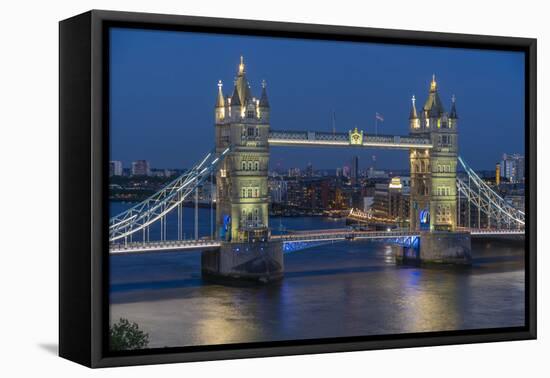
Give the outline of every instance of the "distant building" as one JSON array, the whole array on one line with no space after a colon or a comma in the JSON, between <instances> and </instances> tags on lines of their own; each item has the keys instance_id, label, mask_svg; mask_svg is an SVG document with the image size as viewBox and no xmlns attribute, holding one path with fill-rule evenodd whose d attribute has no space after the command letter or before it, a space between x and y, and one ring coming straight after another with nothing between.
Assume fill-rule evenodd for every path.
<instances>
[{"instance_id":1,"label":"distant building","mask_svg":"<svg viewBox=\"0 0 550 378\"><path fill-rule=\"evenodd\" d=\"M375 194L372 206L373 212L376 217L403 221L409 218L410 183L410 177L393 177L389 182L383 183L377 183L375 186Z\"/></svg>"},{"instance_id":2,"label":"distant building","mask_svg":"<svg viewBox=\"0 0 550 378\"><path fill-rule=\"evenodd\" d=\"M313 177L313 167L311 162L307 164L305 174L306 177Z\"/></svg>"},{"instance_id":3,"label":"distant building","mask_svg":"<svg viewBox=\"0 0 550 378\"><path fill-rule=\"evenodd\" d=\"M151 173L150 165L148 161L146 160L138 160L133 162L132 163L132 175L137 176L149 176Z\"/></svg>"},{"instance_id":4,"label":"distant building","mask_svg":"<svg viewBox=\"0 0 550 378\"><path fill-rule=\"evenodd\" d=\"M167 178L172 176L176 174L176 172L168 169L150 169L150 171L149 175L155 177L165 177Z\"/></svg>"},{"instance_id":5,"label":"distant building","mask_svg":"<svg viewBox=\"0 0 550 378\"><path fill-rule=\"evenodd\" d=\"M388 202L389 194L389 182L383 183L375 183L375 190L373 204L372 208L373 210L373 215L379 218L387 218L389 213L389 207Z\"/></svg>"},{"instance_id":6,"label":"distant building","mask_svg":"<svg viewBox=\"0 0 550 378\"><path fill-rule=\"evenodd\" d=\"M501 177L505 178L508 182L517 183L524 182L525 164L525 159L523 155L517 154L503 154L503 158L500 164L500 173Z\"/></svg>"},{"instance_id":7,"label":"distant building","mask_svg":"<svg viewBox=\"0 0 550 378\"><path fill-rule=\"evenodd\" d=\"M342 169L342 173L343 177L350 178L351 171L349 166L344 166Z\"/></svg>"},{"instance_id":8,"label":"distant building","mask_svg":"<svg viewBox=\"0 0 550 378\"><path fill-rule=\"evenodd\" d=\"M500 185L501 172L500 165L499 163L496 164L495 175L495 182L497 186Z\"/></svg>"},{"instance_id":9,"label":"distant building","mask_svg":"<svg viewBox=\"0 0 550 378\"><path fill-rule=\"evenodd\" d=\"M351 171L351 177L352 185L357 185L359 181L359 158L357 155L352 158Z\"/></svg>"},{"instance_id":10,"label":"distant building","mask_svg":"<svg viewBox=\"0 0 550 378\"><path fill-rule=\"evenodd\" d=\"M512 206L517 209L521 211L525 211L525 196L523 195L508 195L504 198L506 202L507 202Z\"/></svg>"},{"instance_id":11,"label":"distant building","mask_svg":"<svg viewBox=\"0 0 550 378\"><path fill-rule=\"evenodd\" d=\"M363 197L363 210L365 213L369 213L371 210L373 206L374 201L374 197L370 196L371 197Z\"/></svg>"},{"instance_id":12,"label":"distant building","mask_svg":"<svg viewBox=\"0 0 550 378\"><path fill-rule=\"evenodd\" d=\"M385 171L381 170L375 170L374 167L370 167L367 173L367 177L372 179L373 178L388 178L388 174Z\"/></svg>"},{"instance_id":13,"label":"distant building","mask_svg":"<svg viewBox=\"0 0 550 378\"><path fill-rule=\"evenodd\" d=\"M268 183L270 195L271 203L281 203L286 201L287 197L287 192L288 188L287 181L279 178L274 179L270 179Z\"/></svg>"},{"instance_id":14,"label":"distant building","mask_svg":"<svg viewBox=\"0 0 550 378\"><path fill-rule=\"evenodd\" d=\"M299 177L300 175L300 169L298 168L289 168L288 172L288 176L291 177Z\"/></svg>"},{"instance_id":15,"label":"distant building","mask_svg":"<svg viewBox=\"0 0 550 378\"><path fill-rule=\"evenodd\" d=\"M122 162L120 161L110 161L109 166L109 176L122 176L123 174L123 169Z\"/></svg>"}]
</instances>

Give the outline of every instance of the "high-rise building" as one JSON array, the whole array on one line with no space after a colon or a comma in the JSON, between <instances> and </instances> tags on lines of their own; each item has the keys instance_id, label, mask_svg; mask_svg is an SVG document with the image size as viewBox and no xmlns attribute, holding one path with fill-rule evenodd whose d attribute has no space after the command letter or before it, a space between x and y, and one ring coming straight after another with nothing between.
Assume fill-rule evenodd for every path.
<instances>
[{"instance_id":1,"label":"high-rise building","mask_svg":"<svg viewBox=\"0 0 550 378\"><path fill-rule=\"evenodd\" d=\"M351 170L351 177L352 185L357 185L359 182L359 158L356 154L352 159Z\"/></svg>"},{"instance_id":2,"label":"high-rise building","mask_svg":"<svg viewBox=\"0 0 550 378\"><path fill-rule=\"evenodd\" d=\"M133 176L149 176L151 173L150 165L148 161L146 160L139 160L132 162L132 171L131 171Z\"/></svg>"},{"instance_id":3,"label":"high-rise building","mask_svg":"<svg viewBox=\"0 0 550 378\"><path fill-rule=\"evenodd\" d=\"M272 203L281 203L286 201L287 195L287 191L288 187L287 182L280 177L269 180L268 184L270 193L270 198Z\"/></svg>"},{"instance_id":4,"label":"high-rise building","mask_svg":"<svg viewBox=\"0 0 550 378\"><path fill-rule=\"evenodd\" d=\"M495 175L495 182L497 186L500 185L501 172L500 165L499 163L496 164Z\"/></svg>"},{"instance_id":5,"label":"high-rise building","mask_svg":"<svg viewBox=\"0 0 550 378\"><path fill-rule=\"evenodd\" d=\"M313 166L311 162L309 162L306 167L305 177L313 177Z\"/></svg>"},{"instance_id":6,"label":"high-rise building","mask_svg":"<svg viewBox=\"0 0 550 378\"><path fill-rule=\"evenodd\" d=\"M503 154L503 158L500 164L500 175L508 181L512 183L517 183L524 182L525 177L525 160L524 156L516 153L517 154Z\"/></svg>"},{"instance_id":7,"label":"high-rise building","mask_svg":"<svg viewBox=\"0 0 550 378\"><path fill-rule=\"evenodd\" d=\"M122 163L121 161L110 161L109 166L109 176L122 176L123 172L123 168Z\"/></svg>"},{"instance_id":8,"label":"high-rise building","mask_svg":"<svg viewBox=\"0 0 550 378\"><path fill-rule=\"evenodd\" d=\"M350 167L348 166L344 166L342 169L342 173L343 177L350 178Z\"/></svg>"}]
</instances>

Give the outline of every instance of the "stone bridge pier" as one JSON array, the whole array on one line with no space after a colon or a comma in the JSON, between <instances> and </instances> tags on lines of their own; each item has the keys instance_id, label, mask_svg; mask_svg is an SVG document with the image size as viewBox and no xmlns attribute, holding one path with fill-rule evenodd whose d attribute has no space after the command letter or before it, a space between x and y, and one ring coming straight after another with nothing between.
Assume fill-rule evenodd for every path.
<instances>
[{"instance_id":1,"label":"stone bridge pier","mask_svg":"<svg viewBox=\"0 0 550 378\"><path fill-rule=\"evenodd\" d=\"M420 240L418 245L410 247L401 247L395 248L396 252L396 261L401 264L420 265L426 265L449 264L461 266L467 266L471 265L471 236L469 232L456 232L434 231L430 232L420 232Z\"/></svg>"}]
</instances>

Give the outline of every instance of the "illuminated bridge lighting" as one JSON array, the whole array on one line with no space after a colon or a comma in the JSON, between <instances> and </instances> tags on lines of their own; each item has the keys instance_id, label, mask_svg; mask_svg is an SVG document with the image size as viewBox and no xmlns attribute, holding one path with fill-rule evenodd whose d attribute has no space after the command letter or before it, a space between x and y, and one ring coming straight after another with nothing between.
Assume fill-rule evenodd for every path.
<instances>
[{"instance_id":1,"label":"illuminated bridge lighting","mask_svg":"<svg viewBox=\"0 0 550 378\"><path fill-rule=\"evenodd\" d=\"M174 210L182 211L183 202L191 197L212 173L218 170L225 157L232 150L229 146L221 154L216 154L212 151L203 158L200 163L171 182L155 194L124 212L111 218L109 224L110 253L115 254L175 251L179 250L186 251L215 249L221 246L222 240L199 240L197 233L194 240L183 240L181 230L183 222L178 222L178 240L166 240L166 227L167 215ZM489 236L494 237L524 237L525 213L511 206L491 188L466 164L462 158L458 157L468 176L468 180L457 179L457 189L466 199L497 222L484 229L457 228L461 232L468 232L473 237ZM292 234L272 235L271 240L282 243L284 252L289 253L321 245L350 240L377 240L381 242L417 249L421 241L420 234L403 229L380 231L361 231L346 229L333 229L331 230L313 230ZM349 135L344 133L292 132L270 132L270 143L300 144L309 143L323 145L350 145ZM411 144L423 146L426 151L430 148L429 140L415 137L371 136L362 134L362 146L379 143L385 145L393 143L397 148L407 148ZM357 209L352 209L347 217L360 221L376 221L379 220ZM155 223L161 225L161 241L149 241L149 227ZM134 235L138 236L143 235L141 242L135 242L131 239Z\"/></svg>"},{"instance_id":2,"label":"illuminated bridge lighting","mask_svg":"<svg viewBox=\"0 0 550 378\"><path fill-rule=\"evenodd\" d=\"M346 133L311 132L305 131L271 131L268 140L269 144L275 146L322 146L347 147L351 146L358 147L401 149L417 148L430 149L434 147L429 138L406 136L380 135L365 135L361 134L361 141L357 142L350 140L350 135Z\"/></svg>"}]
</instances>

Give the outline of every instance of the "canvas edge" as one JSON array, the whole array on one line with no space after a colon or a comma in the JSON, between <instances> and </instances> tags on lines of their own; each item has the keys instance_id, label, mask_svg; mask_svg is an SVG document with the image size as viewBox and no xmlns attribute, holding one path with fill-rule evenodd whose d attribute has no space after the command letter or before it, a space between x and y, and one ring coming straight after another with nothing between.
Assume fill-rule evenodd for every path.
<instances>
[{"instance_id":1,"label":"canvas edge","mask_svg":"<svg viewBox=\"0 0 550 378\"><path fill-rule=\"evenodd\" d=\"M91 16L91 58L89 62L92 81L91 94L90 140L92 161L90 166L91 186L90 202L91 242L88 249L90 280L89 284L91 303L89 327L81 327L89 330L91 345L89 360L71 358L67 354L63 355L60 336L60 355L91 367L103 367L243 358L381 349L445 345L532 339L536 338L536 39L508 37L363 28L342 26L303 24L263 21L242 20L94 10L85 14ZM210 351L162 353L114 357L105 357L105 341L103 336L105 307L105 298L102 294L105 282L103 254L104 250L104 231L105 207L102 203L105 175L104 168L108 137L101 125L105 116L102 106L106 81L103 72L105 39L103 27L105 22L119 22L164 25L169 27L193 26L238 32L285 33L315 38L339 38L348 39L352 37L375 39L386 42L457 47L508 49L525 51L528 57L526 71L529 75L527 81L526 118L528 122L528 137L526 141L529 158L529 252L530 279L527 286L529 290L528 298L529 330L485 334L424 337L410 339L398 339L253 348L231 349ZM60 185L68 184L60 173ZM61 264L61 230L60 226L60 268ZM60 68L60 82L63 74Z\"/></svg>"}]
</instances>

